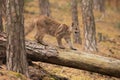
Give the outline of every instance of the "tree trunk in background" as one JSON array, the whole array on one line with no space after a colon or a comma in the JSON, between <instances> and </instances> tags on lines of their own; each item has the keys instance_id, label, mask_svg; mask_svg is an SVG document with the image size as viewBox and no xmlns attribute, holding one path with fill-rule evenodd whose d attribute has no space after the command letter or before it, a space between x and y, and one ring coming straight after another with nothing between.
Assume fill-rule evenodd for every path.
<instances>
[{"instance_id":1,"label":"tree trunk in background","mask_svg":"<svg viewBox=\"0 0 120 80\"><path fill-rule=\"evenodd\" d=\"M79 26L78 15L77 4L77 0L71 0L71 4L72 18L72 23L73 37L74 43L82 44L82 41L80 35L80 30Z\"/></svg>"},{"instance_id":2,"label":"tree trunk in background","mask_svg":"<svg viewBox=\"0 0 120 80\"><path fill-rule=\"evenodd\" d=\"M2 17L1 9L0 12L0 32L4 31L3 30L3 26Z\"/></svg>"},{"instance_id":3,"label":"tree trunk in background","mask_svg":"<svg viewBox=\"0 0 120 80\"><path fill-rule=\"evenodd\" d=\"M105 12L105 0L93 0L94 4L94 8L98 10L103 13Z\"/></svg>"},{"instance_id":4,"label":"tree trunk in background","mask_svg":"<svg viewBox=\"0 0 120 80\"><path fill-rule=\"evenodd\" d=\"M42 15L50 16L50 5L49 0L39 0L39 4L41 16Z\"/></svg>"},{"instance_id":5,"label":"tree trunk in background","mask_svg":"<svg viewBox=\"0 0 120 80\"><path fill-rule=\"evenodd\" d=\"M3 30L3 26L2 19L2 0L0 0L0 32L4 31Z\"/></svg>"},{"instance_id":6,"label":"tree trunk in background","mask_svg":"<svg viewBox=\"0 0 120 80\"><path fill-rule=\"evenodd\" d=\"M106 0L107 5L113 9L118 10L120 10L120 6L119 3L120 5L120 0Z\"/></svg>"},{"instance_id":7,"label":"tree trunk in background","mask_svg":"<svg viewBox=\"0 0 120 80\"><path fill-rule=\"evenodd\" d=\"M94 4L95 5L93 5L95 9L101 12L102 14L99 20L102 20L105 16L105 0L93 0Z\"/></svg>"},{"instance_id":8,"label":"tree trunk in background","mask_svg":"<svg viewBox=\"0 0 120 80\"><path fill-rule=\"evenodd\" d=\"M93 3L94 10L95 9L99 10L99 0L93 0L94 5Z\"/></svg>"},{"instance_id":9,"label":"tree trunk in background","mask_svg":"<svg viewBox=\"0 0 120 80\"><path fill-rule=\"evenodd\" d=\"M81 11L82 9L82 16L84 27L84 36L85 40L84 47L86 51L97 51L96 35L96 31L94 17L92 7L92 2L93 4L92 0L82 0L81 9L82 7Z\"/></svg>"},{"instance_id":10,"label":"tree trunk in background","mask_svg":"<svg viewBox=\"0 0 120 80\"><path fill-rule=\"evenodd\" d=\"M22 0L6 0L6 4L7 10L6 8L7 12L6 10L7 20L7 37L8 35L7 44L7 52L6 50L7 56L7 69L10 70L21 73L27 76L27 77L29 76L28 73L28 66L26 58L25 44L24 35L24 24L23 9L24 1Z\"/></svg>"},{"instance_id":11,"label":"tree trunk in background","mask_svg":"<svg viewBox=\"0 0 120 80\"><path fill-rule=\"evenodd\" d=\"M115 0L115 8L116 10L120 10L120 0Z\"/></svg>"}]
</instances>

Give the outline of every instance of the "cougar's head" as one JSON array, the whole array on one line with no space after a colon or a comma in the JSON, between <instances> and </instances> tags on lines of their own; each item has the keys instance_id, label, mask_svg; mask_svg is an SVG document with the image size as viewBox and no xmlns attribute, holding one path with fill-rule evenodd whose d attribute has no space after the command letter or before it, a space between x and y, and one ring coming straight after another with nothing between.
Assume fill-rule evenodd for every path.
<instances>
[{"instance_id":1,"label":"cougar's head","mask_svg":"<svg viewBox=\"0 0 120 80\"><path fill-rule=\"evenodd\" d=\"M71 42L71 38L72 28L67 26L68 25L65 25L67 28L64 35L64 38L67 43Z\"/></svg>"}]
</instances>

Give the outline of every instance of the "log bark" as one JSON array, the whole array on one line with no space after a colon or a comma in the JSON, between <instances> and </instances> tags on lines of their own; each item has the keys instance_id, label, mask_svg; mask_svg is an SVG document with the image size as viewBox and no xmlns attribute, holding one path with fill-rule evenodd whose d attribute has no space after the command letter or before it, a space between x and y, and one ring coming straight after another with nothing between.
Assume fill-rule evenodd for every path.
<instances>
[{"instance_id":1,"label":"log bark","mask_svg":"<svg viewBox=\"0 0 120 80\"><path fill-rule=\"evenodd\" d=\"M26 47L27 51L28 59L30 59L34 61L40 61L48 63L60 65L74 68L85 70L98 73L102 74L116 77L120 78L120 60L114 58L110 58L101 56L94 54L87 53L79 51L75 51L71 50L67 51L60 50L49 46L47 47L44 46L32 41L26 41ZM5 44L6 42L5 40L1 40L1 37L0 39L0 48L5 48Z\"/></svg>"}]
</instances>

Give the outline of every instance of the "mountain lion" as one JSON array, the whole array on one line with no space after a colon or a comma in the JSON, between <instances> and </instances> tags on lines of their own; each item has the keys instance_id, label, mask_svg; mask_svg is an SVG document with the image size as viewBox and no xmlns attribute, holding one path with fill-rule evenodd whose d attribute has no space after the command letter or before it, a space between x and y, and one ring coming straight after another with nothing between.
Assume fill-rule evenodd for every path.
<instances>
[{"instance_id":1,"label":"mountain lion","mask_svg":"<svg viewBox=\"0 0 120 80\"><path fill-rule=\"evenodd\" d=\"M73 48L71 41L70 34L71 36L71 32L70 27L69 27L65 24L61 24L57 22L46 16L40 16L34 20L30 25L30 27L27 31L26 33L25 31L25 35L27 35L29 33L36 27L37 31L35 37L35 38L37 41L37 42L46 46L48 45L43 41L43 39L46 34L56 37L59 48L64 49L65 48L62 43L62 39L66 39L65 40L68 44L70 48L70 49L75 50L77 49Z\"/></svg>"}]
</instances>

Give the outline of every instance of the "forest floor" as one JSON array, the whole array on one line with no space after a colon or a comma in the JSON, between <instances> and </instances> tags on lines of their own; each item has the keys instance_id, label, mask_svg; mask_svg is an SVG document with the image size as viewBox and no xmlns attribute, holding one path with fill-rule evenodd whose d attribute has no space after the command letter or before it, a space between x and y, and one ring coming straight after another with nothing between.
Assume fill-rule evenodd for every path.
<instances>
[{"instance_id":1,"label":"forest floor","mask_svg":"<svg viewBox=\"0 0 120 80\"><path fill-rule=\"evenodd\" d=\"M101 34L105 37L105 41L100 42L99 41L97 45L98 45L99 52L93 54L96 54L109 57L113 57L119 59L120 59L120 12L113 10L109 8L107 8L104 17L100 20L98 20L101 16L103 14L97 11L94 11L95 18L96 22L96 33L103 33ZM120 80L120 79L114 78L115 77L110 77L95 73L85 71L71 68L61 66L53 65L45 63L40 62L40 66L44 68L44 69L52 74L54 74L62 76L67 78L71 80ZM51 8L51 14L52 18L61 23L64 23L68 25L71 25L71 18L70 1L68 0L50 0ZM30 2L27 2L25 5L25 24L29 24L32 20L34 18L38 16L39 15L39 11L38 0L30 0ZM51 45L56 46L57 44L57 43L54 37L48 36L46 36L44 40ZM80 4L78 7L79 17L79 21L81 34L82 40L83 38L83 32L82 17L80 8ZM34 40L35 30L34 30L25 38L29 39ZM83 45L74 44L75 47L79 50L83 50ZM97 34L97 38L98 40L98 36ZM65 41L64 44L66 45Z\"/></svg>"}]
</instances>

